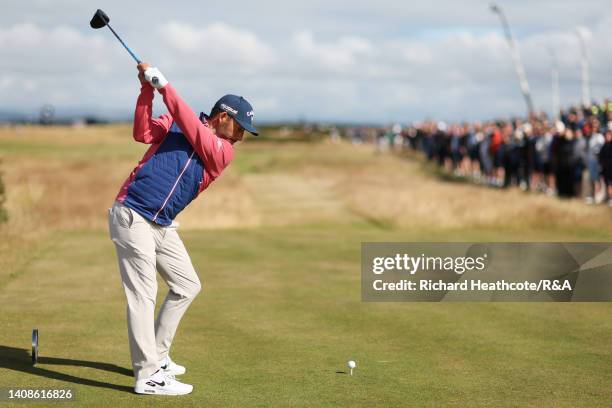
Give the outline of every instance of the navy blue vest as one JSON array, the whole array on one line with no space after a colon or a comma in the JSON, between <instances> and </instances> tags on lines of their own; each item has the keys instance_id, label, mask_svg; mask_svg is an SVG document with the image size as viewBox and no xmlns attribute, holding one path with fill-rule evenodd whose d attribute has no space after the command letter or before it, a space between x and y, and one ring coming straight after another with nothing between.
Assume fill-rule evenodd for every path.
<instances>
[{"instance_id":1,"label":"navy blue vest","mask_svg":"<svg viewBox=\"0 0 612 408\"><path fill-rule=\"evenodd\" d=\"M197 195L203 181L204 169L204 164L176 123L174 123L153 156L141 167L136 176L128 188L124 204L149 220L163 226L170 226L173 220Z\"/></svg>"}]
</instances>

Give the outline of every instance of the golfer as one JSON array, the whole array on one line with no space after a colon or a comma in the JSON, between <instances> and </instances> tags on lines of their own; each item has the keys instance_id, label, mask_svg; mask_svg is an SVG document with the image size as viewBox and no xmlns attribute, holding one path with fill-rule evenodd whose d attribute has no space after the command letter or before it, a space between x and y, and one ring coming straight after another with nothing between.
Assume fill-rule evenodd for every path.
<instances>
[{"instance_id":1,"label":"golfer","mask_svg":"<svg viewBox=\"0 0 612 408\"><path fill-rule=\"evenodd\" d=\"M198 117L182 99L157 68L141 62L138 66L141 89L136 106L132 137L137 141L151 145L122 186L109 213L110 236L115 245L121 277L127 300L127 319L130 350L135 380L135 392L141 394L181 395L190 393L193 387L175 379L175 375L185 374L186 369L170 360L169 352L176 330L183 315L201 288L200 281L184 245L177 232L178 223L173 220L185 207L213 182L230 163L234 156L234 144L242 140L245 130L257 136L257 132L252 123L253 113L252 107L243 97L227 94L217 101L208 116L202 113ZM156 269L170 288L155 320L154 316L157 290ZM155 88L162 96L169 113L156 118L152 118L152 105Z\"/></svg>"}]
</instances>

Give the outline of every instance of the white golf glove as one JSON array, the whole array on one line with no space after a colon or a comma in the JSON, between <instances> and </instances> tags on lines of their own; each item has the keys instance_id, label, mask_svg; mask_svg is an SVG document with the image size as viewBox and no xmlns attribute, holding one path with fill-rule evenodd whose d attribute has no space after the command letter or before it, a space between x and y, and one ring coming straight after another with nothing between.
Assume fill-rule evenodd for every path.
<instances>
[{"instance_id":1,"label":"white golf glove","mask_svg":"<svg viewBox=\"0 0 612 408\"><path fill-rule=\"evenodd\" d=\"M166 86L168 82L162 73L155 67L150 67L145 70L144 75L146 81L150 83L155 89L160 89Z\"/></svg>"}]
</instances>

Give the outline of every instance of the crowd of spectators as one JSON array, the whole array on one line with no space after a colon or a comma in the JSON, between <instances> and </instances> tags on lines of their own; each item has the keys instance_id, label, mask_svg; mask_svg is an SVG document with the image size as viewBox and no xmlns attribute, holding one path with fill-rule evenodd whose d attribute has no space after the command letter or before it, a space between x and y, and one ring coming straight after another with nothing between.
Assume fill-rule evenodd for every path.
<instances>
[{"instance_id":1,"label":"crowd of spectators","mask_svg":"<svg viewBox=\"0 0 612 408\"><path fill-rule=\"evenodd\" d=\"M469 123L452 123L423 121L404 128L398 124L382 129L360 127L347 129L346 136L356 143L374 139L379 149L407 149L422 153L425 157L459 176L471 178L477 182L503 188L517 186L521 189L535 191L566 198L577 197L583 198L588 204L605 203L612 205L612 100L600 104L593 104L587 107L574 107L561 111L558 118L551 120L544 114L533 114L527 119L517 119Z\"/></svg>"}]
</instances>

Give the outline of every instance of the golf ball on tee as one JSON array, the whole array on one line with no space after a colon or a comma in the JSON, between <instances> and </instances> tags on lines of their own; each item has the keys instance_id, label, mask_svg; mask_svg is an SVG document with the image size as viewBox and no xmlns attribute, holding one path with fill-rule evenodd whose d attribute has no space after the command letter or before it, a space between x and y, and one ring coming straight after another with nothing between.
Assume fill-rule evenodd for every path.
<instances>
[{"instance_id":1,"label":"golf ball on tee","mask_svg":"<svg viewBox=\"0 0 612 408\"><path fill-rule=\"evenodd\" d=\"M351 360L347 362L347 364L350 369L352 369L356 367L356 365L355 361Z\"/></svg>"}]
</instances>

